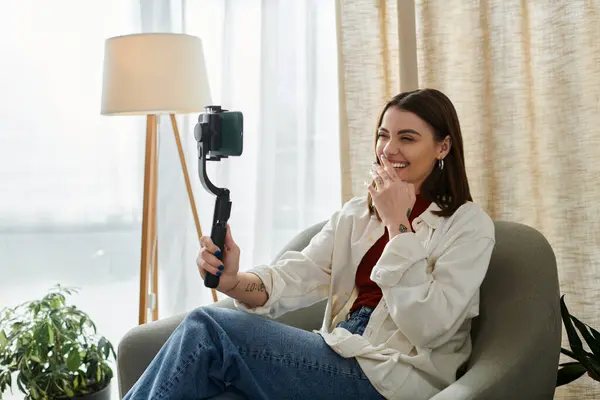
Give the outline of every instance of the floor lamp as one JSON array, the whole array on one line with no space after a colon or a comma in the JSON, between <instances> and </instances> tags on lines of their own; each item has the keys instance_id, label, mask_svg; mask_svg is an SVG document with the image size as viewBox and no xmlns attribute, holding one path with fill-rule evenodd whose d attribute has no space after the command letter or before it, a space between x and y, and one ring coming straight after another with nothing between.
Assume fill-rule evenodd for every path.
<instances>
[{"instance_id":1,"label":"floor lamp","mask_svg":"<svg viewBox=\"0 0 600 400\"><path fill-rule=\"evenodd\" d=\"M104 55L101 115L146 115L146 132L140 274L139 324L146 324L151 310L150 320L158 320L158 295L157 222L156 217L158 173L157 146L159 117L167 114L171 121L191 209L199 239L202 234L177 124L175 114L200 113L211 101L201 40L197 37L184 34L162 33L148 33L113 37L106 40ZM212 289L213 301L217 299L216 292Z\"/></svg>"}]
</instances>

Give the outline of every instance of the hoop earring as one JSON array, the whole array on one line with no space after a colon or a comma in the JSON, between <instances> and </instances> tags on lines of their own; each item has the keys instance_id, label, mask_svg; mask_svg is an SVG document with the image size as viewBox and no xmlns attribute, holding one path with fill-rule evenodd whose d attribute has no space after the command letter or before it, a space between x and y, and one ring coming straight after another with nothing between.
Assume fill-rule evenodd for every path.
<instances>
[{"instance_id":1,"label":"hoop earring","mask_svg":"<svg viewBox=\"0 0 600 400\"><path fill-rule=\"evenodd\" d=\"M439 162L438 165L441 172L444 168L444 161L443 159L439 159Z\"/></svg>"}]
</instances>

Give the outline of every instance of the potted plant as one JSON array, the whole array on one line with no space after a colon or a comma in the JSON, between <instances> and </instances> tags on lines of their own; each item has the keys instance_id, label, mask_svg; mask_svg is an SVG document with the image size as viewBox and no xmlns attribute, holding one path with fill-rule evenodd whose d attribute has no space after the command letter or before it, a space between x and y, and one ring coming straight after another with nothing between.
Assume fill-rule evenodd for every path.
<instances>
[{"instance_id":1,"label":"potted plant","mask_svg":"<svg viewBox=\"0 0 600 400\"><path fill-rule=\"evenodd\" d=\"M116 357L113 347L107 339L97 335L95 325L88 315L75 307L66 303L66 296L75 293L75 289L58 286L53 288L40 300L30 301L13 308L6 308L0 311L0 399L7 388L11 388L13 376L16 373L16 382L19 390L24 393L27 400L55 399L110 400L110 384L113 374L108 362Z\"/></svg>"},{"instance_id":2,"label":"potted plant","mask_svg":"<svg viewBox=\"0 0 600 400\"><path fill-rule=\"evenodd\" d=\"M572 382L587 373L594 380L600 381L600 333L570 314L568 309L564 301L564 294L560 300L561 315L566 331L571 350L562 348L560 352L570 357L576 361L561 363L559 367L556 386L560 386ZM587 349L583 347L582 337L587 345Z\"/></svg>"}]
</instances>

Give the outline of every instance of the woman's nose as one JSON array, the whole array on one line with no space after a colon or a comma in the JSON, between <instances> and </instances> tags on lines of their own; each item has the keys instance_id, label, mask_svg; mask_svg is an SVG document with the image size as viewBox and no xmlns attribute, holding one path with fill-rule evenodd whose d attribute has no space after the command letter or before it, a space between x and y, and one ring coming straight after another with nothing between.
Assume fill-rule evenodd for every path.
<instances>
[{"instance_id":1,"label":"woman's nose","mask_svg":"<svg viewBox=\"0 0 600 400\"><path fill-rule=\"evenodd\" d=\"M399 150L398 146L391 141L387 143L383 150L383 153L387 156L393 156L398 154Z\"/></svg>"}]
</instances>

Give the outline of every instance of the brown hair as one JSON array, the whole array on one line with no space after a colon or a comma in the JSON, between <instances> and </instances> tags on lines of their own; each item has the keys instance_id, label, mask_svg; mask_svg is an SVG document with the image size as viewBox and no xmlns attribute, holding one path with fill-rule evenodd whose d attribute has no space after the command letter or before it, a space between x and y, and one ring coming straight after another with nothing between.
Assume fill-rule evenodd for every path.
<instances>
[{"instance_id":1,"label":"brown hair","mask_svg":"<svg viewBox=\"0 0 600 400\"><path fill-rule=\"evenodd\" d=\"M449 98L440 91L433 89L421 89L398 94L387 102L379 117L375 137L375 147L377 142L377 131L381 125L384 114L391 107L396 107L401 110L410 112L415 114L428 124L434 130L434 140L441 142L446 136L450 135L451 145L450 150L443 162L443 170L436 166L422 184L420 193L423 198L437 204L441 210L436 212L436 215L444 217L452 215L459 207L468 201L472 201L465 166L462 135L458 118L455 108ZM373 205L371 196L369 193L368 200L370 212L380 218ZM380 162L375 153L376 163Z\"/></svg>"}]
</instances>

